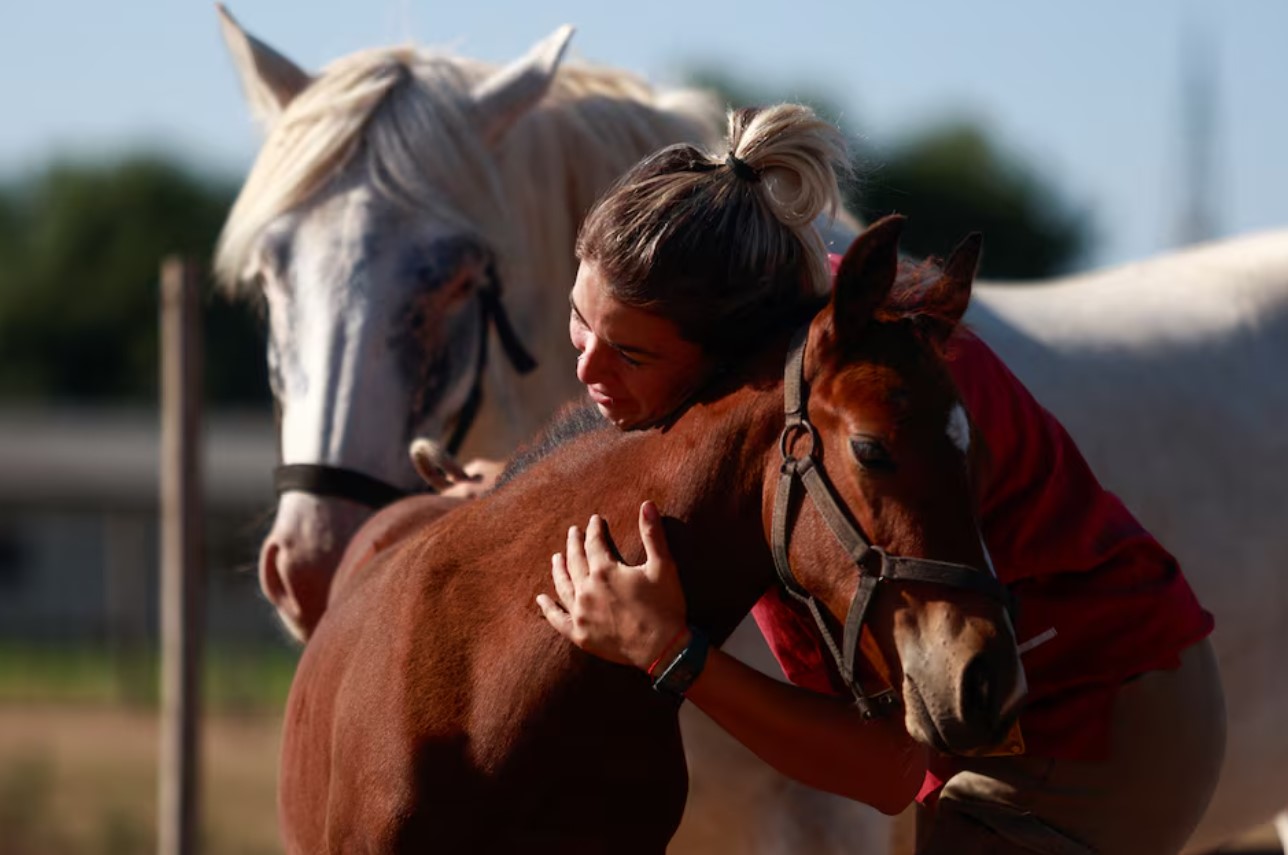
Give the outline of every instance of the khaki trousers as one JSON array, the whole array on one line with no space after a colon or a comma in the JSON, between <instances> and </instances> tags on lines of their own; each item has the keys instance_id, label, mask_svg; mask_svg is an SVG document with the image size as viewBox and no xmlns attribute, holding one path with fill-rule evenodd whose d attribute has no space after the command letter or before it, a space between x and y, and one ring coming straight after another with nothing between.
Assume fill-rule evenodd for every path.
<instances>
[{"instance_id":1,"label":"khaki trousers","mask_svg":"<svg viewBox=\"0 0 1288 855\"><path fill-rule=\"evenodd\" d=\"M1179 852L1201 819L1216 786L1225 746L1225 708L1218 669L1210 642L1206 640L1182 652L1179 669L1150 672L1122 685L1114 708L1111 759L1100 764L1032 757L976 759L946 783L934 813L921 808L918 818L918 855L983 855L987 853L1048 853L1052 855L1172 855Z\"/></svg>"}]
</instances>

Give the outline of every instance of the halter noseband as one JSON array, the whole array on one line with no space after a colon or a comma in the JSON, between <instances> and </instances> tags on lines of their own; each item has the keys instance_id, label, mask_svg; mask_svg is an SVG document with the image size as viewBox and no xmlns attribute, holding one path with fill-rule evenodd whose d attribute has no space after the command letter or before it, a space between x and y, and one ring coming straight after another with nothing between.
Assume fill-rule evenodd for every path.
<instances>
[{"instance_id":1,"label":"halter noseband","mask_svg":"<svg viewBox=\"0 0 1288 855\"><path fill-rule=\"evenodd\" d=\"M775 496L772 520L771 545L779 580L788 594L808 608L862 716L868 720L887 713L899 704L893 686L871 695L864 692L856 672L857 650L864 621L880 581L910 581L936 584L977 592L1011 608L1011 593L991 574L963 564L891 555L869 542L848 515L825 476L815 454L820 447L820 436L808 418L804 374L804 356L810 325L807 321L794 335L787 356L784 379L785 426L780 437L781 475ZM837 644L818 600L798 583L791 569L788 548L791 503L798 481L859 572L859 583L847 614L841 646ZM808 451L802 458L792 455L793 444L805 435L811 439Z\"/></svg>"},{"instance_id":2,"label":"halter noseband","mask_svg":"<svg viewBox=\"0 0 1288 855\"><path fill-rule=\"evenodd\" d=\"M500 284L493 267L489 267L487 280L479 289L481 329L475 363L474 376L468 396L457 414L447 448L453 456L459 451L480 410L483 398L483 380L487 362L489 331L494 327L509 362L520 375L526 375L536 368L537 363L518 338L500 298ZM412 493L378 478L353 469L325 464L280 464L273 470L274 492L279 496L288 491L297 491L349 500L378 510Z\"/></svg>"}]
</instances>

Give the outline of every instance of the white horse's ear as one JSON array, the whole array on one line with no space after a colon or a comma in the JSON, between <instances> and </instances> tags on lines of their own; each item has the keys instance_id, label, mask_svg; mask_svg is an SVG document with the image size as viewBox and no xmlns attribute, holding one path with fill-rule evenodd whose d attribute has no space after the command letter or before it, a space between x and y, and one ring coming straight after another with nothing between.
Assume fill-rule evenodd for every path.
<instances>
[{"instance_id":1,"label":"white horse's ear","mask_svg":"<svg viewBox=\"0 0 1288 855\"><path fill-rule=\"evenodd\" d=\"M215 5L220 19L222 34L234 64L253 114L265 127L270 127L299 92L311 82L311 77L291 61L245 31L221 3Z\"/></svg>"},{"instance_id":2,"label":"white horse's ear","mask_svg":"<svg viewBox=\"0 0 1288 855\"><path fill-rule=\"evenodd\" d=\"M480 122L480 133L489 145L495 145L515 122L544 96L548 89L574 31L572 25L563 25L537 44L524 56L500 70L478 85L472 92Z\"/></svg>"}]
</instances>

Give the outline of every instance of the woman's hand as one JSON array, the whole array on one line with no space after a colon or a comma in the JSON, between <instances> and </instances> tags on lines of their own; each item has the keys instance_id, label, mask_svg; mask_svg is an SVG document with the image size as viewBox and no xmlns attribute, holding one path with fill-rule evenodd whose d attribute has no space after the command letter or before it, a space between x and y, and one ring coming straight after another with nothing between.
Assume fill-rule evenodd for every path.
<instances>
[{"instance_id":1,"label":"woman's hand","mask_svg":"<svg viewBox=\"0 0 1288 855\"><path fill-rule=\"evenodd\" d=\"M591 517L585 535L575 526L569 530L565 555L557 552L552 558L552 576L558 603L545 594L538 595L537 602L547 620L554 628L580 648L602 658L646 670L664 654L682 648L687 641L684 598L675 564L670 555L658 510L653 503L645 501L640 507L639 528L646 554L645 564L632 567L615 560L606 521L596 515Z\"/></svg>"}]
</instances>

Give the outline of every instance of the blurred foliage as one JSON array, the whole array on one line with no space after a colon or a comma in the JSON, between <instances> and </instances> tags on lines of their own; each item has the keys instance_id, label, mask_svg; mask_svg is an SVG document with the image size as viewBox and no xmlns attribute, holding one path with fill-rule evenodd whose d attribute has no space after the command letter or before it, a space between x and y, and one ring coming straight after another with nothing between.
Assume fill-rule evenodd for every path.
<instances>
[{"instance_id":1,"label":"blurred foliage","mask_svg":"<svg viewBox=\"0 0 1288 855\"><path fill-rule=\"evenodd\" d=\"M872 156L876 165L862 173L853 207L866 221L896 211L909 217L902 246L914 255L945 255L966 234L976 230L985 236L980 275L996 279L1037 278L1068 271L1088 250L1091 238L1089 215L1065 202L1054 189L1015 155L1004 151L978 127L961 121L934 128Z\"/></svg>"},{"instance_id":2,"label":"blurred foliage","mask_svg":"<svg viewBox=\"0 0 1288 855\"><path fill-rule=\"evenodd\" d=\"M158 270L162 256L176 252L203 262L207 261L236 188L203 180L174 162L154 156L139 156L112 163L56 163L35 176L0 188L0 398L45 401L56 399L149 401L155 399L158 368ZM233 305L208 288L205 312L207 398L222 403L264 402L268 399L260 323L249 306Z\"/></svg>"},{"instance_id":3,"label":"blurred foliage","mask_svg":"<svg viewBox=\"0 0 1288 855\"><path fill-rule=\"evenodd\" d=\"M788 101L804 103L845 130L855 151L855 179L845 188L850 209L867 222L894 211L909 217L902 241L903 250L915 256L945 255L968 233L979 230L985 238L980 275L995 279L1039 278L1067 272L1090 253L1094 230L1088 212L1071 203L1043 176L973 122L960 119L938 124L887 144L874 144L834 100L816 87L772 88L757 85L722 71L699 67L686 74L691 84L713 90L730 106L739 107Z\"/></svg>"}]
</instances>

